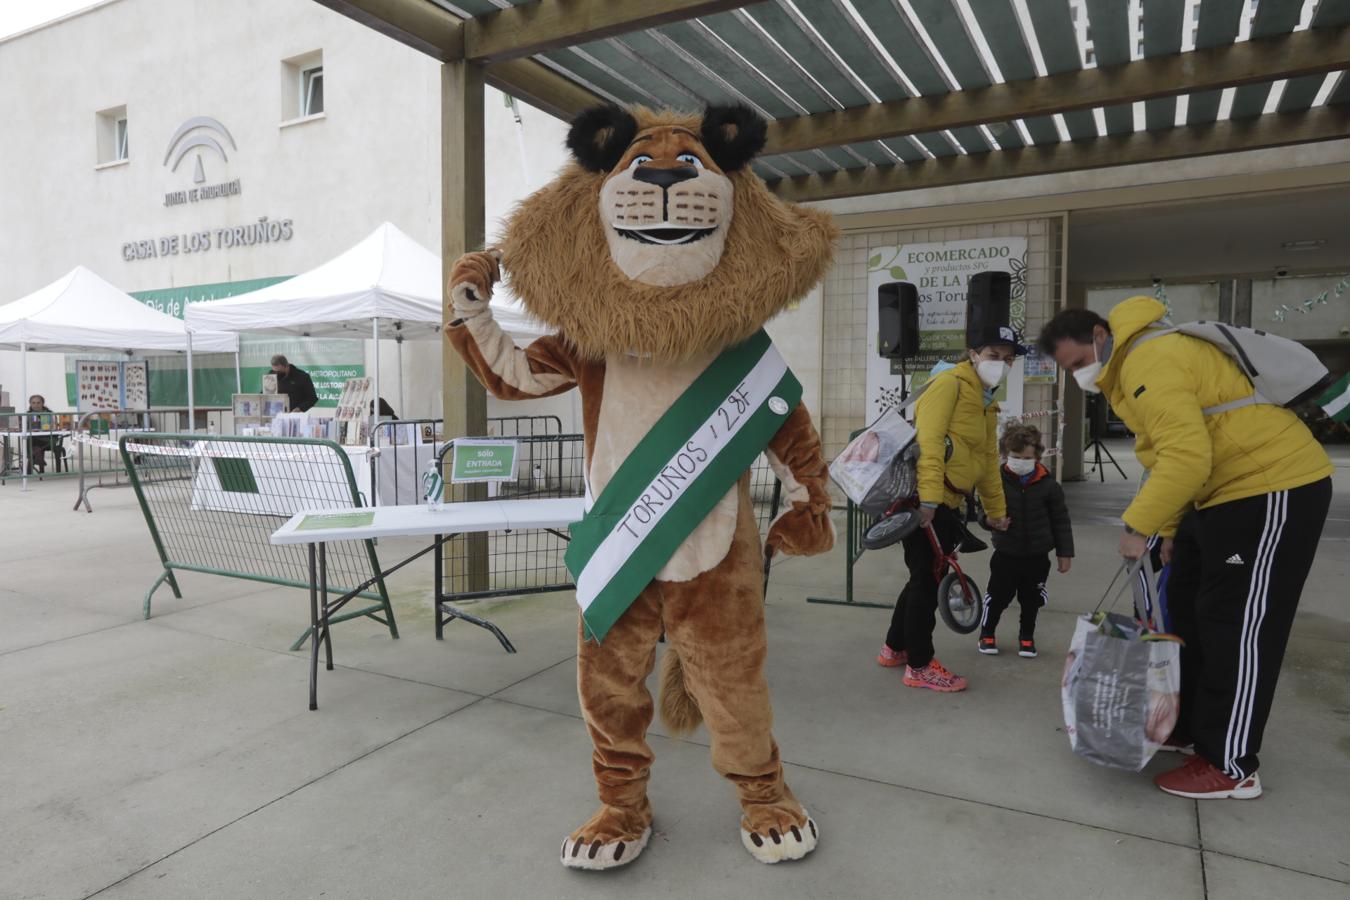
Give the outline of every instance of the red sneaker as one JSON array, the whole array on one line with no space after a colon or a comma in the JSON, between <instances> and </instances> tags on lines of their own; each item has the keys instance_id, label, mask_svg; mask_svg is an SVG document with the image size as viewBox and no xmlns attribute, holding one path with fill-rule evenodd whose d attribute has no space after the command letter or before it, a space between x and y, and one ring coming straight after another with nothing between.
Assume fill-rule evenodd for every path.
<instances>
[{"instance_id":1,"label":"red sneaker","mask_svg":"<svg viewBox=\"0 0 1350 900\"><path fill-rule=\"evenodd\" d=\"M998 655L999 651L995 636L991 635L983 635L978 639L977 648L978 652L987 655Z\"/></svg>"},{"instance_id":2,"label":"red sneaker","mask_svg":"<svg viewBox=\"0 0 1350 900\"><path fill-rule=\"evenodd\" d=\"M896 651L891 649L888 644L884 644L877 658L877 663L883 667L898 667L907 664L907 654L905 650Z\"/></svg>"},{"instance_id":3,"label":"red sneaker","mask_svg":"<svg viewBox=\"0 0 1350 900\"><path fill-rule=\"evenodd\" d=\"M918 669L907 666L903 680L906 686L929 689L941 692L956 692L965 690L968 685L967 678L950 673L935 657L929 664Z\"/></svg>"},{"instance_id":4,"label":"red sneaker","mask_svg":"<svg viewBox=\"0 0 1350 900\"><path fill-rule=\"evenodd\" d=\"M1259 776L1255 773L1242 780L1233 779L1201 756L1196 755L1191 757L1181 766L1154 779L1156 785L1165 792L1178 796L1195 799L1254 799L1262 794Z\"/></svg>"}]
</instances>

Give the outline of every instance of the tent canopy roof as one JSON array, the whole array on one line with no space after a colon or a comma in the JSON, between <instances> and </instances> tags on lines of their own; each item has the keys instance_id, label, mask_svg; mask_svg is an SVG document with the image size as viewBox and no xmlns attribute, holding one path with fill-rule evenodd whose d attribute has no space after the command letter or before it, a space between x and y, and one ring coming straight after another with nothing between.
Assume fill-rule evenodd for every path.
<instances>
[{"instance_id":1,"label":"tent canopy roof","mask_svg":"<svg viewBox=\"0 0 1350 900\"><path fill-rule=\"evenodd\" d=\"M391 223L385 222L359 243L330 261L295 277L253 292L187 306L186 319L193 328L317 337L369 338L372 334L372 319L378 318L381 338L440 339L442 324L442 265L439 257L416 242ZM513 305L493 303L499 320L510 333L543 333L539 326L532 326Z\"/></svg>"},{"instance_id":2,"label":"tent canopy roof","mask_svg":"<svg viewBox=\"0 0 1350 900\"><path fill-rule=\"evenodd\" d=\"M134 351L141 355L185 352L187 344L187 328L183 321L150 308L80 265L58 280L22 298L0 306L0 349L15 350L26 344L29 350L49 352L77 352L91 350ZM192 342L194 352L237 352L238 335L217 331L193 329Z\"/></svg>"}]
</instances>

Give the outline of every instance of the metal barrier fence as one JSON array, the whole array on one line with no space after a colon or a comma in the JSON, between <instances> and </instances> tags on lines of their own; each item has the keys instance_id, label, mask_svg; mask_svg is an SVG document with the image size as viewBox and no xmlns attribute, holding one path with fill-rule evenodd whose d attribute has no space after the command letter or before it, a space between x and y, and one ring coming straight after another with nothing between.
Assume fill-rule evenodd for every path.
<instances>
[{"instance_id":1,"label":"metal barrier fence","mask_svg":"<svg viewBox=\"0 0 1350 900\"><path fill-rule=\"evenodd\" d=\"M436 437L442 430L442 419L385 420L377 425L372 445L379 451L370 455L371 483L379 485L379 501L381 505L419 505L423 503L420 478L433 460L437 460L444 441ZM562 434L562 420L556 415L488 417L487 425L489 436L512 438Z\"/></svg>"},{"instance_id":2,"label":"metal barrier fence","mask_svg":"<svg viewBox=\"0 0 1350 900\"><path fill-rule=\"evenodd\" d=\"M849 500L846 504L846 525L845 589L843 598L808 597L807 602L812 603L875 608L893 608L894 603L880 603L854 600L854 568L866 549L862 546L862 536L879 518L865 514Z\"/></svg>"},{"instance_id":3,"label":"metal barrier fence","mask_svg":"<svg viewBox=\"0 0 1350 900\"><path fill-rule=\"evenodd\" d=\"M893 608L894 604L854 601L854 569L865 550L862 544L862 538L868 528L877 521L878 517L863 513L851 500L847 500L845 525L846 545L845 568L845 589L843 598L808 597L806 602L811 603L876 608ZM850 442L866 429L858 429L849 435Z\"/></svg>"},{"instance_id":4,"label":"metal barrier fence","mask_svg":"<svg viewBox=\"0 0 1350 900\"><path fill-rule=\"evenodd\" d=\"M126 468L122 460L118 445L121 435L134 433L177 432L186 419L186 407L172 407L163 409L115 410L96 410L80 414L71 431L67 452L74 457L74 471L69 473L78 478L78 491L73 510L78 511L82 505L87 512L94 511L88 497L93 488L130 487ZM208 430L219 431L225 407L212 407L198 411L207 413Z\"/></svg>"},{"instance_id":5,"label":"metal barrier fence","mask_svg":"<svg viewBox=\"0 0 1350 900\"><path fill-rule=\"evenodd\" d=\"M436 638L442 638L445 623L460 617L491 629L508 652L515 650L498 628L450 607L452 602L570 590L575 586L563 560L569 538L565 532L549 529L467 535L447 540L434 562ZM572 498L584 496L584 437L578 434L521 436L518 440L517 480L494 485L493 497L503 499ZM759 457L752 470L750 492L761 534L765 534L781 503L781 485L764 456ZM445 501L454 502L488 499L488 484L451 484L447 478ZM445 460L454 443L449 441L440 451L441 471L445 475ZM770 562L766 556L765 565L766 585Z\"/></svg>"},{"instance_id":6,"label":"metal barrier fence","mask_svg":"<svg viewBox=\"0 0 1350 900\"><path fill-rule=\"evenodd\" d=\"M309 562L303 545L272 546L269 535L296 512L306 509L356 508L362 505L348 457L336 443L319 439L135 433L118 438L119 451L164 569L145 594L144 615L149 619L152 594L166 581L178 599L182 597L174 572L190 571L310 590ZM345 593L373 581L370 588L356 595L376 603L329 618L330 623L366 616L386 626L395 639L398 633L373 540L336 542L327 544L328 590ZM306 630L290 649L298 649L310 632Z\"/></svg>"},{"instance_id":7,"label":"metal barrier fence","mask_svg":"<svg viewBox=\"0 0 1350 900\"><path fill-rule=\"evenodd\" d=\"M68 468L68 452L66 444L74 417L68 413L40 412L0 413L0 485L9 479L26 475L44 478L50 466L53 475L63 474Z\"/></svg>"},{"instance_id":8,"label":"metal barrier fence","mask_svg":"<svg viewBox=\"0 0 1350 900\"><path fill-rule=\"evenodd\" d=\"M368 456L372 489L378 496L380 505L421 504L420 478L423 472L437 457L439 446L436 436L443 421L439 419L386 420L378 424L371 439L374 451Z\"/></svg>"},{"instance_id":9,"label":"metal barrier fence","mask_svg":"<svg viewBox=\"0 0 1350 900\"><path fill-rule=\"evenodd\" d=\"M115 436L133 431L177 432L185 430L188 407L158 407L153 409L98 410L72 413L0 413L0 485L26 474L41 481L65 477L86 479L95 475L109 483L125 483L125 472L116 448ZM197 417L202 428L220 430L228 407L197 407ZM82 470L80 460L80 444L90 437L98 438L97 449L86 453ZM24 416L29 417L28 438L24 438L22 425Z\"/></svg>"},{"instance_id":10,"label":"metal barrier fence","mask_svg":"<svg viewBox=\"0 0 1350 900\"><path fill-rule=\"evenodd\" d=\"M560 435L562 431L562 421L557 415L524 415L520 416L490 417L486 420L489 437L516 437L546 435Z\"/></svg>"}]
</instances>

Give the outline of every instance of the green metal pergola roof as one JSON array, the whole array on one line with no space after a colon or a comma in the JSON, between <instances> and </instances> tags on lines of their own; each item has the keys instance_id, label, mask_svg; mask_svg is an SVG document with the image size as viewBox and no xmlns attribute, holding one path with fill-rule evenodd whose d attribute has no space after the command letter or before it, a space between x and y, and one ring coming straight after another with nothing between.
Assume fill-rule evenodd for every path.
<instances>
[{"instance_id":1,"label":"green metal pergola roof","mask_svg":"<svg viewBox=\"0 0 1350 900\"><path fill-rule=\"evenodd\" d=\"M755 167L783 194L809 199L1165 159L1350 136L1350 0L772 0L758 3L588 0L318 0L446 61L481 61L489 83L564 116L595 100L695 108L706 103L745 103L771 120L769 146Z\"/></svg>"}]
</instances>

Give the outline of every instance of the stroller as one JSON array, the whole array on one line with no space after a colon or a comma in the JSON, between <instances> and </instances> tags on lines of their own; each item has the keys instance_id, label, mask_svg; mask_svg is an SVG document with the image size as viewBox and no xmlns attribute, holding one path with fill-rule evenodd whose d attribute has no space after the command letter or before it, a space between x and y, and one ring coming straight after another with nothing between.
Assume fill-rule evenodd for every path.
<instances>
[{"instance_id":1,"label":"stroller","mask_svg":"<svg viewBox=\"0 0 1350 900\"><path fill-rule=\"evenodd\" d=\"M903 541L922 526L918 497L917 464L920 452L913 427L901 415L919 394L902 406L891 408L849 442L841 454L830 464L830 476L864 515L875 519L862 536L862 547L867 550L882 549ZM945 554L931 527L925 529L934 551L934 577L938 584L938 611L944 622L960 635L974 632L983 617L984 596L976 582L962 571L957 560L959 552L985 549L985 544L968 531L957 550ZM968 518L983 522L983 515L976 512L974 498L968 498Z\"/></svg>"}]
</instances>

